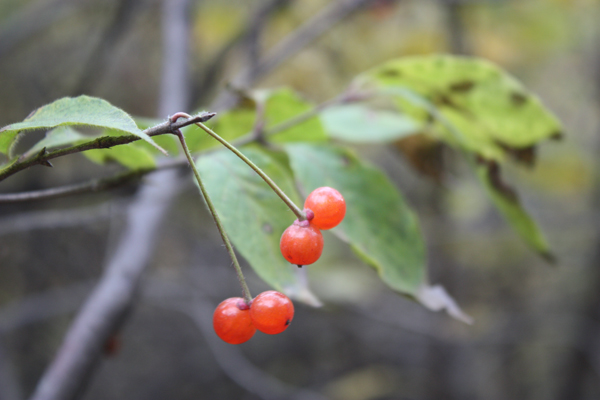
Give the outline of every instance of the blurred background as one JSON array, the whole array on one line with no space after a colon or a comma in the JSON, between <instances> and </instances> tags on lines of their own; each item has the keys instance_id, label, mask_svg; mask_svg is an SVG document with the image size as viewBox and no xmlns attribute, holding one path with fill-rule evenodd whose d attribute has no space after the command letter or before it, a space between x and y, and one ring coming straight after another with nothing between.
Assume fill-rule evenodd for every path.
<instances>
[{"instance_id":1,"label":"blurred background","mask_svg":"<svg viewBox=\"0 0 600 400\"><path fill-rule=\"evenodd\" d=\"M471 327L395 294L378 280L375 271L363 265L347 246L328 233L325 256L308 271L312 288L326 305L317 309L297 303L294 322L285 333L273 337L259 333L245 345L227 346L214 336L209 316L222 299L240 294L227 254L186 168L177 173L184 178L157 229L157 236L134 308L81 399L330 399L334 400L459 399L600 399L600 391L600 121L600 0L382 0L337 2L321 0L1 0L0 5L0 126L22 120L34 109L63 96L86 94L101 97L135 116L164 118L175 111L208 109L240 71L254 68L267 51L316 15L329 12L335 17L322 22L323 34L290 54L278 65L246 83L262 89L289 85L317 104L340 93L356 74L391 58L414 54L453 53L481 56L502 66L523 81L565 124L565 139L540 145L536 168L526 171L510 167L504 172L548 237L559 262L552 267L530 251L499 216L464 163L449 150L442 151L446 167L442 183L414 171L406 157L408 142L356 148L387 171L419 215L428 250L430 282L443 285L475 322ZM30 396L57 350L75 314L100 277L118 245L126 223L127 206L136 201L137 184L99 194L0 206L0 400L19 400ZM120 167L100 167L76 155L55 160L53 169L36 166L1 182L1 194L52 187L109 175ZM184 35L183 64L175 85L164 85L166 70L177 67L165 45L180 29ZM253 294L268 288L249 269L245 268ZM183 19L172 23L170 9L184 5ZM24 147L40 137L33 135L19 144Z\"/></svg>"}]
</instances>

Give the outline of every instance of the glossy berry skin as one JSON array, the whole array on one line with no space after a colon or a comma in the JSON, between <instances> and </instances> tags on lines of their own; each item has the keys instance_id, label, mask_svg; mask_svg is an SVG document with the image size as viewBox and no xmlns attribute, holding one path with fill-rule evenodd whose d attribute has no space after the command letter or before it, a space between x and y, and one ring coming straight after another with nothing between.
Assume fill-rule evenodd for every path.
<instances>
[{"instance_id":1,"label":"glossy berry skin","mask_svg":"<svg viewBox=\"0 0 600 400\"><path fill-rule=\"evenodd\" d=\"M311 221L311 224L322 230L330 229L338 225L344 218L346 211L346 204L344 199L338 191L330 187L320 187L311 192L304 204L304 208L310 210L314 213L314 217Z\"/></svg>"},{"instance_id":2,"label":"glossy berry skin","mask_svg":"<svg viewBox=\"0 0 600 400\"><path fill-rule=\"evenodd\" d=\"M261 332L269 334L277 334L283 332L289 325L293 319L294 311L294 306L290 299L282 293L275 291L267 291L256 296L251 305L250 312L250 316L255 327Z\"/></svg>"},{"instance_id":3,"label":"glossy berry skin","mask_svg":"<svg viewBox=\"0 0 600 400\"><path fill-rule=\"evenodd\" d=\"M322 252L324 243L321 232L312 224L307 221L300 221L296 220L293 224L284 231L280 240L280 247L282 254L287 261L293 264L301 266L311 264L318 260Z\"/></svg>"},{"instance_id":4,"label":"glossy berry skin","mask_svg":"<svg viewBox=\"0 0 600 400\"><path fill-rule=\"evenodd\" d=\"M241 297L235 297L226 299L218 305L213 315L213 326L216 333L223 341L232 344L240 344L246 342L255 334L256 330L251 320L249 308Z\"/></svg>"}]
</instances>

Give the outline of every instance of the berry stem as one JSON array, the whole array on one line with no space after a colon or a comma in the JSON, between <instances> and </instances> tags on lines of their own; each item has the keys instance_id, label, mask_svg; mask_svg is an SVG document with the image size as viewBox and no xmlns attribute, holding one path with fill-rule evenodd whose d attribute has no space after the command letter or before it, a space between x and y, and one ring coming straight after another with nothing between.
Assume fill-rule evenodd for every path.
<instances>
[{"instance_id":1,"label":"berry stem","mask_svg":"<svg viewBox=\"0 0 600 400\"><path fill-rule=\"evenodd\" d=\"M306 216L304 212L279 188L275 182L256 165L242 153L238 149L202 123L198 122L195 124L218 141L235 154L259 175L282 200L300 221L306 220ZM176 115L181 116L182 112Z\"/></svg>"},{"instance_id":2,"label":"berry stem","mask_svg":"<svg viewBox=\"0 0 600 400\"><path fill-rule=\"evenodd\" d=\"M237 275L238 280L241 286L244 299L248 305L252 301L252 297L231 243L227 235L216 210L210 198L191 155L183 134L178 128L172 132L179 138L186 157L198 183L201 193L205 200L211 214L231 259Z\"/></svg>"}]
</instances>

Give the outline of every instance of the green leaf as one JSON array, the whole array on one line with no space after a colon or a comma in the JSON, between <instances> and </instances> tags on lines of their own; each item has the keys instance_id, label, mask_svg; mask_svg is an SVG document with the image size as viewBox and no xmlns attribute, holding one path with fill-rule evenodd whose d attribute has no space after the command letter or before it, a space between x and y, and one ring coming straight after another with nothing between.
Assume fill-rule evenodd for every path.
<instances>
[{"instance_id":1,"label":"green leaf","mask_svg":"<svg viewBox=\"0 0 600 400\"><path fill-rule=\"evenodd\" d=\"M264 116L265 120L265 128L267 131L291 119L302 115L314 109L314 105L304 100L295 92L288 88L282 88L268 92L265 104ZM269 137L269 140L279 143L300 141L305 142L323 142L327 140L327 136L318 117L315 115L275 134Z\"/></svg>"},{"instance_id":2,"label":"green leaf","mask_svg":"<svg viewBox=\"0 0 600 400\"><path fill-rule=\"evenodd\" d=\"M63 98L39 108L29 115L23 122L12 124L0 129L0 153L9 154L19 132L41 129L49 129L61 126L79 125L111 129L127 134L132 134L148 142L166 154L166 152L153 142L151 138L138 128L134 121L128 114L104 100L97 98L85 96L81 96L74 98Z\"/></svg>"},{"instance_id":3,"label":"green leaf","mask_svg":"<svg viewBox=\"0 0 600 400\"><path fill-rule=\"evenodd\" d=\"M449 315L466 323L471 323L471 318L462 312L451 297L439 286L430 286L427 281L425 253L424 244L416 215L412 212L399 192L382 171L361 161L352 152L338 147L306 144L287 144L285 148L290 160L295 176L307 193L320 186L330 186L341 192L346 201L347 207L346 216L340 225L332 230L341 238L348 242L361 259L376 269L383 282L393 289L414 298L426 307L435 311L445 309Z\"/></svg>"},{"instance_id":4,"label":"green leaf","mask_svg":"<svg viewBox=\"0 0 600 400\"><path fill-rule=\"evenodd\" d=\"M460 145L467 150L479 154L485 158L501 161L507 149L520 149L530 147L545 139L559 137L562 129L559 122L551 112L543 106L539 99L527 90L514 78L490 62L475 58L441 55L408 57L390 61L360 76L358 80L360 84L376 86L383 89L403 88L421 96L438 109L442 116L461 133L460 137L453 137L442 127L437 126L446 140L452 142L458 140ZM430 113L404 97L397 99L404 112L423 122L430 120Z\"/></svg>"},{"instance_id":5,"label":"green leaf","mask_svg":"<svg viewBox=\"0 0 600 400\"><path fill-rule=\"evenodd\" d=\"M321 114L321 120L329 136L338 139L354 143L385 142L393 141L416 133L420 130L421 125L411 118L395 112L371 109L365 105L359 104L351 104L327 108Z\"/></svg>"},{"instance_id":6,"label":"green leaf","mask_svg":"<svg viewBox=\"0 0 600 400\"><path fill-rule=\"evenodd\" d=\"M57 148L83 141L91 140L95 138L88 135L84 135L69 127L59 127L48 132L44 138L38 142L26 152L22 155L25 159L35 154L45 148L48 150Z\"/></svg>"},{"instance_id":7,"label":"green leaf","mask_svg":"<svg viewBox=\"0 0 600 400\"><path fill-rule=\"evenodd\" d=\"M514 190L501 180L499 165L492 161L488 162L480 161L475 167L477 175L494 204L512 227L531 248L538 253L546 260L551 263L555 263L555 258L551 252L548 244L541 231L536 223L522 206Z\"/></svg>"},{"instance_id":8,"label":"green leaf","mask_svg":"<svg viewBox=\"0 0 600 400\"><path fill-rule=\"evenodd\" d=\"M312 304L319 304L316 299L297 275L297 267L286 262L280 252L279 241L284 230L295 220L295 216L263 180L244 163L229 151L219 151L198 158L197 166L207 189L225 227L227 233L237 249L261 278L276 289L296 298ZM278 184L293 201L298 202L298 196L292 179L288 172L266 152L256 148L244 147L243 152Z\"/></svg>"},{"instance_id":9,"label":"green leaf","mask_svg":"<svg viewBox=\"0 0 600 400\"><path fill-rule=\"evenodd\" d=\"M278 125L302 114L306 111L313 110L314 106L302 99L290 89L285 88L274 90L265 90L252 92L253 97L247 99L235 108L219 114L206 124L219 135L230 142L251 133L255 127L257 115L256 107L259 103L263 109L264 129L268 131ZM327 139L319 118L316 115L277 132L268 138L275 142L312 141L323 141ZM220 146L218 142L197 127L190 127L184 131L189 150L194 153Z\"/></svg>"},{"instance_id":10,"label":"green leaf","mask_svg":"<svg viewBox=\"0 0 600 400\"><path fill-rule=\"evenodd\" d=\"M295 175L307 193L321 186L331 186L343 194L347 204L347 213L345 219L334 231L342 234L364 261L376 268L384 282L396 290L414 296L420 287L426 280L424 244L417 219L397 189L381 171L360 161L354 154L341 148L299 144L289 144L286 148Z\"/></svg>"}]
</instances>

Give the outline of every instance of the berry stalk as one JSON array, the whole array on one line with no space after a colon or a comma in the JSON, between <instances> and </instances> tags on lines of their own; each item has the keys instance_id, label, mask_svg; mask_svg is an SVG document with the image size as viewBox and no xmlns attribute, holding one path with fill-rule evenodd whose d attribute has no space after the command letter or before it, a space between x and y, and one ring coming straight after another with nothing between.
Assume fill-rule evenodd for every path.
<instances>
[{"instance_id":1,"label":"berry stalk","mask_svg":"<svg viewBox=\"0 0 600 400\"><path fill-rule=\"evenodd\" d=\"M210 198L191 155L184 137L181 131L178 129L173 132L179 138L184 152L197 181L201 192L204 198L215 223L231 259L236 272L237 277L242 289L243 296L246 304L250 304L252 297L240 266L230 241L221 222L217 212Z\"/></svg>"},{"instance_id":2,"label":"berry stalk","mask_svg":"<svg viewBox=\"0 0 600 400\"><path fill-rule=\"evenodd\" d=\"M277 185L273 180L256 165L235 147L201 122L197 122L196 125L218 141L235 154L259 175L282 200L300 221L306 220L306 215ZM184 113L178 113L171 117L171 120L181 117L190 118L190 116Z\"/></svg>"}]
</instances>

